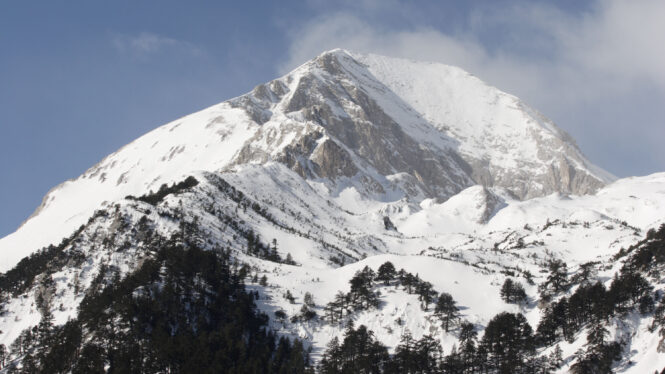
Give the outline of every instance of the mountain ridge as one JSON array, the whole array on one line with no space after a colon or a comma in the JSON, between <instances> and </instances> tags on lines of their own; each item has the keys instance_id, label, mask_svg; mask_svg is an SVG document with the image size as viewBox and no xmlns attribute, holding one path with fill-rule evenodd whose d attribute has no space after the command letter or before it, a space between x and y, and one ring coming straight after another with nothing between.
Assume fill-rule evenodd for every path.
<instances>
[{"instance_id":1,"label":"mountain ridge","mask_svg":"<svg viewBox=\"0 0 665 374\"><path fill-rule=\"evenodd\" d=\"M396 201L404 197L417 203L424 198L445 199L474 184L504 187L520 198L540 196L553 192L588 193L612 180L612 176L593 166L579 154L574 142L568 145L572 153L566 153L566 142L557 140L554 149L541 149L527 138L520 143L532 144L523 161L503 155L517 140L504 137L501 141L490 132L477 139L470 139L469 144L492 138L498 142L498 149L471 157L454 150L463 143L445 132L446 116L436 118L428 101L421 113L413 109L413 102L423 98L415 97L410 105L374 76L363 64L376 60L374 71L382 71L396 88L400 80L385 72L389 64L408 71L425 66L436 71L423 79L444 74L463 77L462 81L451 80L459 87L470 82L481 87L486 96L518 103L517 99L488 86L460 69L447 67L440 74L441 64L418 63L372 55L359 55L356 59L346 50L333 50L322 54L281 78L257 87L249 93L173 121L154 130L116 151L75 179L64 183L49 192L40 206L18 231L31 226L30 221L71 222L68 230L73 230L104 201L114 201L128 194L137 194L183 178L191 170L222 170L246 163L273 161L282 162L316 183L322 182L335 196L351 188L363 196L381 201ZM528 113L508 108L509 117L525 129L540 127L533 119L524 121ZM467 94L456 107L466 116L473 111L468 106L481 101ZM544 120L545 127L568 140L564 132ZM33 239L32 249L48 244L57 237L42 241ZM476 116L475 127L488 125L482 116ZM53 204L58 206L44 218L39 216ZM509 167L493 166L493 158L506 163ZM537 159L540 152L546 161L530 162L529 157ZM37 237L32 232L24 240ZM7 247L0 239L0 250ZM447 96L456 96L442 89Z\"/></svg>"}]
</instances>

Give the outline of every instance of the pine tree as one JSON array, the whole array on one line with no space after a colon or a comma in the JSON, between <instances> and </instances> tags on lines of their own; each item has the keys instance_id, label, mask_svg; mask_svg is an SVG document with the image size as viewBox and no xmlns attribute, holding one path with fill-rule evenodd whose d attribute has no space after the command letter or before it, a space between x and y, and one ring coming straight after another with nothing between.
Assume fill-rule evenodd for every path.
<instances>
[{"instance_id":1,"label":"pine tree","mask_svg":"<svg viewBox=\"0 0 665 374\"><path fill-rule=\"evenodd\" d=\"M460 324L459 343L459 354L464 368L463 373L471 373L475 372L475 361L477 353L476 342L477 344L477 333L473 324L465 321Z\"/></svg>"},{"instance_id":2,"label":"pine tree","mask_svg":"<svg viewBox=\"0 0 665 374\"><path fill-rule=\"evenodd\" d=\"M81 285L80 281L80 277L79 272L75 272L74 277L73 283L74 291L73 291L75 296L79 294L80 292Z\"/></svg>"},{"instance_id":3,"label":"pine tree","mask_svg":"<svg viewBox=\"0 0 665 374\"><path fill-rule=\"evenodd\" d=\"M313 310L309 308L306 304L303 304L300 310L299 317L298 319L301 321L308 321L316 317L317 313Z\"/></svg>"},{"instance_id":4,"label":"pine tree","mask_svg":"<svg viewBox=\"0 0 665 374\"><path fill-rule=\"evenodd\" d=\"M579 266L580 270L577 276L579 282L585 285L591 284L592 279L596 277L597 273L597 269L596 268L597 262L586 262Z\"/></svg>"},{"instance_id":5,"label":"pine tree","mask_svg":"<svg viewBox=\"0 0 665 374\"><path fill-rule=\"evenodd\" d=\"M455 323L459 317L459 308L455 304L455 302L453 298L450 294L443 292L439 297L436 303L435 310L435 314L438 316L442 323L442 326L447 333L451 325Z\"/></svg>"},{"instance_id":6,"label":"pine tree","mask_svg":"<svg viewBox=\"0 0 665 374\"><path fill-rule=\"evenodd\" d=\"M336 315L337 317L336 309L336 305L335 307L334 302L330 302L324 306L324 320L328 321L329 323L334 324L337 320Z\"/></svg>"},{"instance_id":7,"label":"pine tree","mask_svg":"<svg viewBox=\"0 0 665 374\"><path fill-rule=\"evenodd\" d=\"M96 344L88 343L82 349L79 358L73 368L72 374L102 374L106 372L104 368L105 364L104 359L104 349Z\"/></svg>"},{"instance_id":8,"label":"pine tree","mask_svg":"<svg viewBox=\"0 0 665 374\"><path fill-rule=\"evenodd\" d=\"M421 301L421 308L426 311L428 310L429 304L433 302L437 295L436 294L431 283L423 281L417 284L417 292L419 296L419 300Z\"/></svg>"},{"instance_id":9,"label":"pine tree","mask_svg":"<svg viewBox=\"0 0 665 374\"><path fill-rule=\"evenodd\" d=\"M0 369L4 368L5 364L5 362L8 356L8 352L6 347L4 344L0 344Z\"/></svg>"},{"instance_id":10,"label":"pine tree","mask_svg":"<svg viewBox=\"0 0 665 374\"><path fill-rule=\"evenodd\" d=\"M609 334L601 319L594 319L589 327L587 338L586 350L577 354L577 360L571 367L571 372L576 374L589 373L610 373L611 369L612 363L620 358L622 349L620 344L616 342L606 343L605 340Z\"/></svg>"},{"instance_id":11,"label":"pine tree","mask_svg":"<svg viewBox=\"0 0 665 374\"><path fill-rule=\"evenodd\" d=\"M513 282L511 278L506 278L501 288L500 293L501 297L505 302L510 303L512 292L513 286Z\"/></svg>"},{"instance_id":12,"label":"pine tree","mask_svg":"<svg viewBox=\"0 0 665 374\"><path fill-rule=\"evenodd\" d=\"M337 315L337 319L340 320L343 318L345 311L348 311L350 307L349 298L349 297L340 291L335 295L334 302L334 304Z\"/></svg>"},{"instance_id":13,"label":"pine tree","mask_svg":"<svg viewBox=\"0 0 665 374\"><path fill-rule=\"evenodd\" d=\"M527 303L528 298L527 297L526 292L524 288L521 283L516 282L514 285L513 289L512 296L513 303L519 304L523 304Z\"/></svg>"},{"instance_id":14,"label":"pine tree","mask_svg":"<svg viewBox=\"0 0 665 374\"><path fill-rule=\"evenodd\" d=\"M384 282L385 285L389 285L390 281L394 279L396 275L396 271L394 266L391 262L387 261L378 268L376 280Z\"/></svg>"},{"instance_id":15,"label":"pine tree","mask_svg":"<svg viewBox=\"0 0 665 374\"><path fill-rule=\"evenodd\" d=\"M319 370L321 374L334 374L341 373L342 365L343 360L341 350L338 337L334 337L327 345L326 350L323 355L319 363Z\"/></svg>"},{"instance_id":16,"label":"pine tree","mask_svg":"<svg viewBox=\"0 0 665 374\"><path fill-rule=\"evenodd\" d=\"M587 337L587 351L593 354L598 355L602 353L603 348L605 344L605 340L609 334L609 331L605 327L602 320L596 320L590 325Z\"/></svg>"},{"instance_id":17,"label":"pine tree","mask_svg":"<svg viewBox=\"0 0 665 374\"><path fill-rule=\"evenodd\" d=\"M569 286L567 278L567 264L561 260L556 259L548 262L548 268L549 274L547 279L546 284L550 285L555 293L558 293L567 290Z\"/></svg>"},{"instance_id":18,"label":"pine tree","mask_svg":"<svg viewBox=\"0 0 665 374\"><path fill-rule=\"evenodd\" d=\"M550 354L548 357L548 364L549 370L554 371L560 368L563 362L563 354L562 350L558 344L557 344L554 349Z\"/></svg>"},{"instance_id":19,"label":"pine tree","mask_svg":"<svg viewBox=\"0 0 665 374\"><path fill-rule=\"evenodd\" d=\"M344 340L341 345L337 342L329 344L328 348L324 354L319 366L320 373L356 373L379 374L383 372L390 360L387 348L380 343L374 338L374 334L363 325L359 326L356 330L351 322L345 332Z\"/></svg>"},{"instance_id":20,"label":"pine tree","mask_svg":"<svg viewBox=\"0 0 665 374\"><path fill-rule=\"evenodd\" d=\"M277 241L278 240L274 239L272 241L272 246L269 250L268 258L273 261L279 262L280 257L279 256L277 246Z\"/></svg>"},{"instance_id":21,"label":"pine tree","mask_svg":"<svg viewBox=\"0 0 665 374\"><path fill-rule=\"evenodd\" d=\"M511 278L507 278L502 286L500 293L503 300L508 303L521 304L526 303L527 297L525 290L519 282L514 282Z\"/></svg>"},{"instance_id":22,"label":"pine tree","mask_svg":"<svg viewBox=\"0 0 665 374\"><path fill-rule=\"evenodd\" d=\"M446 356L441 364L441 369L446 373L462 373L465 369L465 364L461 354L455 345L452 346L450 354Z\"/></svg>"},{"instance_id":23,"label":"pine tree","mask_svg":"<svg viewBox=\"0 0 665 374\"><path fill-rule=\"evenodd\" d=\"M304 295L303 301L305 305L306 305L309 307L315 307L313 296L310 292L306 292Z\"/></svg>"},{"instance_id":24,"label":"pine tree","mask_svg":"<svg viewBox=\"0 0 665 374\"><path fill-rule=\"evenodd\" d=\"M369 267L365 266L362 270L356 273L350 281L351 288L349 293L352 305L356 309L367 309L378 306L378 296L372 291L374 276L374 272Z\"/></svg>"},{"instance_id":25,"label":"pine tree","mask_svg":"<svg viewBox=\"0 0 665 374\"><path fill-rule=\"evenodd\" d=\"M660 327L659 331L659 335L665 339L665 298L661 298L660 301L654 310L653 321L650 327L650 331L655 331L659 327Z\"/></svg>"},{"instance_id":26,"label":"pine tree","mask_svg":"<svg viewBox=\"0 0 665 374\"><path fill-rule=\"evenodd\" d=\"M415 347L418 366L416 368L416 372L429 373L434 373L439 365L439 360L442 354L442 348L439 342L430 335L424 335L421 339L416 342L416 347Z\"/></svg>"},{"instance_id":27,"label":"pine tree","mask_svg":"<svg viewBox=\"0 0 665 374\"><path fill-rule=\"evenodd\" d=\"M414 365L416 360L414 353L416 345L416 342L411 333L407 330L400 338L400 344L395 349L395 354L392 360L393 361L390 371L397 373L401 372L408 373Z\"/></svg>"},{"instance_id":28,"label":"pine tree","mask_svg":"<svg viewBox=\"0 0 665 374\"><path fill-rule=\"evenodd\" d=\"M295 298L290 291L291 290L286 290L285 295L284 293L284 298L290 302L288 303L294 304L295 302Z\"/></svg>"},{"instance_id":29,"label":"pine tree","mask_svg":"<svg viewBox=\"0 0 665 374\"><path fill-rule=\"evenodd\" d=\"M533 333L531 328L522 314L515 314L504 312L497 315L488 323L482 341L482 345L487 351L490 366L497 370L500 374L506 374L518 372L523 368L528 360L534 355L535 347L533 340Z\"/></svg>"},{"instance_id":30,"label":"pine tree","mask_svg":"<svg viewBox=\"0 0 665 374\"><path fill-rule=\"evenodd\" d=\"M50 274L46 275L42 276L39 282L39 285L35 292L35 302L38 310L42 316L51 313L52 307L52 302L55 292L55 284Z\"/></svg>"}]
</instances>

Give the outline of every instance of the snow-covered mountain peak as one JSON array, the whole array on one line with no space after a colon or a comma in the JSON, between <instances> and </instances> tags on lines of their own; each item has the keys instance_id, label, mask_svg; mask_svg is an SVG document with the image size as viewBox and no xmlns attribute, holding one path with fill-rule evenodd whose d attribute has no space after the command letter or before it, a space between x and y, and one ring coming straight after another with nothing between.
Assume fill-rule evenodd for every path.
<instances>
[{"instance_id":1,"label":"snow-covered mountain peak","mask_svg":"<svg viewBox=\"0 0 665 374\"><path fill-rule=\"evenodd\" d=\"M321 194L322 198L333 200L344 209L360 214L374 204L404 201L414 207L427 197L442 202L473 185L501 188L520 199L542 196L555 192L582 194L593 192L610 180L610 176L587 161L565 133L514 97L497 90L458 68L437 64L363 54L337 49L322 54L282 77L256 87L249 93L176 120L152 131L110 155L76 179L58 186L46 196L42 205L20 230L0 241L0 249L20 247L35 249L53 242L82 224L100 204L156 190L163 184L178 181L195 170L214 171L232 171L241 165L277 162L294 171Z\"/></svg>"},{"instance_id":2,"label":"snow-covered mountain peak","mask_svg":"<svg viewBox=\"0 0 665 374\"><path fill-rule=\"evenodd\" d=\"M652 372L665 364L656 346L665 344L653 324L663 308L662 254L651 268L642 266L664 241L665 173L619 180L589 163L567 134L529 106L456 67L336 50L323 53L285 76L255 87L251 92L163 125L113 153L79 177L53 189L33 216L16 232L0 240L0 344L11 347L10 365L23 365L27 373L34 353L46 346L23 340L36 330L40 343L67 321L83 324L75 340L96 351L112 345L105 340L106 323L123 335L137 325L140 332L162 331L160 343L174 337L193 320L193 336L210 316L209 307L231 263L234 283L247 285L249 302L270 318L260 318L276 335L302 338L317 362L333 337L341 338L351 321L366 326L393 354L404 337L434 340L446 354L459 345L460 326L449 329L436 305L443 297L459 307L453 314L479 334L478 347L488 348L487 332L497 315L518 314L532 327L537 347L522 364L549 365L543 372L565 372L588 357L582 355L588 321L578 304L576 325L563 334L544 323L569 300L588 300L587 290L609 290L594 294L615 303L603 323L625 347L618 365L630 373ZM642 282L639 305L620 300L622 279L637 280L621 266L632 261L650 278ZM137 318L138 311L179 310L179 317L161 331L149 325L155 318ZM173 307L126 307L136 301L151 302L163 292ZM562 359L549 360L556 344ZM199 306L204 318L189 318ZM96 321L98 315L109 316L104 324ZM660 302L655 312L648 302ZM74 344L73 351L90 352Z\"/></svg>"},{"instance_id":3,"label":"snow-covered mountain peak","mask_svg":"<svg viewBox=\"0 0 665 374\"><path fill-rule=\"evenodd\" d=\"M337 49L322 54L280 79L258 87L250 94L239 99L252 116L262 121L272 118L280 124L285 123L279 114L293 121L318 124L331 141L348 151L350 157L342 157L343 163L357 155L363 165L356 165L361 172L369 167L385 176L404 171L419 181L427 196L445 198L473 184L505 187L521 199L545 195L556 191L579 194L589 193L615 178L585 159L570 136L515 97L502 92L458 68L434 63L425 63L374 55L365 55ZM438 169L449 175L457 175L451 180L434 180L423 174L431 174ZM392 188L366 173L364 178L384 191ZM372 140L378 139L389 146L378 149ZM422 160L439 160L436 165L424 165ZM310 168L302 163L296 166L301 172ZM266 160L263 155L248 158L254 161ZM300 155L304 159L311 158L309 154ZM246 153L240 162L248 161ZM390 159L391 154L396 154L398 159ZM328 147L336 152L338 147Z\"/></svg>"},{"instance_id":4,"label":"snow-covered mountain peak","mask_svg":"<svg viewBox=\"0 0 665 374\"><path fill-rule=\"evenodd\" d=\"M282 77L256 87L249 93L176 120L152 131L110 155L79 177L55 188L44 198L44 202L20 230L0 241L0 249L22 247L33 250L57 240L81 225L100 204L158 189L161 184L178 181L195 170L213 171L228 170L247 164L281 163L297 173L320 192L324 198L336 201L343 209L361 213L375 202L388 203L403 201L416 207L426 197L444 201L470 186L500 187L520 199L542 196L555 192L582 194L594 192L613 178L586 160L569 137L542 116L519 101L458 68L445 65L363 54L337 49L322 54Z\"/></svg>"}]
</instances>

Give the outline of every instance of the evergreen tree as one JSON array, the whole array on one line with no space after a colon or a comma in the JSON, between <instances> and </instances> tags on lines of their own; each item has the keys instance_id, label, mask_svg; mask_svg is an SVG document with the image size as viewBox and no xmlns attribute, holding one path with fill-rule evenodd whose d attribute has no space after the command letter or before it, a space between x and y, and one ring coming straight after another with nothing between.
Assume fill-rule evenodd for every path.
<instances>
[{"instance_id":1,"label":"evergreen tree","mask_svg":"<svg viewBox=\"0 0 665 374\"><path fill-rule=\"evenodd\" d=\"M508 374L518 372L525 367L526 362L534 355L535 347L533 340L533 333L531 328L522 314L515 314L504 312L495 316L487 325L482 341L482 346L487 350L488 358L488 364L500 374Z\"/></svg>"},{"instance_id":2,"label":"evergreen tree","mask_svg":"<svg viewBox=\"0 0 665 374\"><path fill-rule=\"evenodd\" d=\"M454 304L456 304L453 298L450 294L443 292L439 297L436 303L435 309L435 313L442 322L442 326L447 333L451 325L452 325L458 320L459 316L459 308Z\"/></svg>"},{"instance_id":3,"label":"evergreen tree","mask_svg":"<svg viewBox=\"0 0 665 374\"><path fill-rule=\"evenodd\" d=\"M396 348L394 355L389 366L388 371L392 373L411 373L416 364L416 358L414 353L416 348L416 342L409 331L407 331L401 336L400 343Z\"/></svg>"},{"instance_id":4,"label":"evergreen tree","mask_svg":"<svg viewBox=\"0 0 665 374\"><path fill-rule=\"evenodd\" d=\"M80 292L81 285L80 281L80 277L79 272L75 272L74 276L73 285L74 289L73 290L75 296L77 296Z\"/></svg>"},{"instance_id":5,"label":"evergreen tree","mask_svg":"<svg viewBox=\"0 0 665 374\"><path fill-rule=\"evenodd\" d=\"M337 320L336 306L335 306L334 302L330 302L324 306L324 320L332 324L334 324Z\"/></svg>"},{"instance_id":6,"label":"evergreen tree","mask_svg":"<svg viewBox=\"0 0 665 374\"><path fill-rule=\"evenodd\" d=\"M462 373L474 373L476 368L477 342L477 332L473 324L465 321L460 324L459 343L459 353L463 368Z\"/></svg>"},{"instance_id":7,"label":"evergreen tree","mask_svg":"<svg viewBox=\"0 0 665 374\"><path fill-rule=\"evenodd\" d=\"M567 264L561 260L557 259L548 262L547 266L548 268L549 274L545 283L556 294L565 291L569 288L569 285L567 277Z\"/></svg>"},{"instance_id":8,"label":"evergreen tree","mask_svg":"<svg viewBox=\"0 0 665 374\"><path fill-rule=\"evenodd\" d=\"M105 364L104 355L104 349L96 344L86 344L81 350L80 356L73 368L72 374L103 374L106 372L104 368Z\"/></svg>"},{"instance_id":9,"label":"evergreen tree","mask_svg":"<svg viewBox=\"0 0 665 374\"><path fill-rule=\"evenodd\" d=\"M501 297L505 302L510 303L510 299L512 292L513 286L513 282L511 278L506 278L501 288L500 293Z\"/></svg>"},{"instance_id":10,"label":"evergreen tree","mask_svg":"<svg viewBox=\"0 0 665 374\"><path fill-rule=\"evenodd\" d=\"M348 312L350 309L350 304L349 297L340 291L334 297L333 305L337 319L337 320L341 320L343 317L345 312Z\"/></svg>"},{"instance_id":11,"label":"evergreen tree","mask_svg":"<svg viewBox=\"0 0 665 374\"><path fill-rule=\"evenodd\" d=\"M283 310L280 309L276 311L275 310L274 314L278 321L283 322L286 320L287 316L286 312Z\"/></svg>"},{"instance_id":12,"label":"evergreen tree","mask_svg":"<svg viewBox=\"0 0 665 374\"><path fill-rule=\"evenodd\" d=\"M385 285L389 285L390 281L394 279L396 275L396 270L394 266L391 262L387 261L378 268L377 275L376 279L379 281L384 282Z\"/></svg>"},{"instance_id":13,"label":"evergreen tree","mask_svg":"<svg viewBox=\"0 0 665 374\"><path fill-rule=\"evenodd\" d=\"M304 295L303 301L305 305L306 305L309 307L315 307L315 303L313 297L313 296L310 292L306 292Z\"/></svg>"},{"instance_id":14,"label":"evergreen tree","mask_svg":"<svg viewBox=\"0 0 665 374\"><path fill-rule=\"evenodd\" d=\"M619 275L615 275L609 290L610 295L614 303L613 308L620 313L626 313L634 307L644 303L642 309L646 312L650 312L653 301L651 295L653 288L647 280L639 273L631 269L623 268Z\"/></svg>"},{"instance_id":15,"label":"evergreen tree","mask_svg":"<svg viewBox=\"0 0 665 374\"><path fill-rule=\"evenodd\" d=\"M554 371L560 368L563 362L563 354L562 350L558 344L557 344L554 349L550 354L548 357L548 368L550 371Z\"/></svg>"},{"instance_id":16,"label":"evergreen tree","mask_svg":"<svg viewBox=\"0 0 665 374\"><path fill-rule=\"evenodd\" d=\"M582 284L587 285L591 283L592 279L596 277L597 273L596 265L599 263L595 262L587 262L579 265L579 272L577 275L577 281Z\"/></svg>"},{"instance_id":17,"label":"evergreen tree","mask_svg":"<svg viewBox=\"0 0 665 374\"><path fill-rule=\"evenodd\" d=\"M290 302L288 303L294 304L295 302L295 298L290 291L291 290L286 290L285 295L284 293L284 298Z\"/></svg>"},{"instance_id":18,"label":"evergreen tree","mask_svg":"<svg viewBox=\"0 0 665 374\"><path fill-rule=\"evenodd\" d=\"M500 292L502 299L507 303L522 304L527 302L527 296L525 290L522 285L518 282L514 282L511 278L506 278Z\"/></svg>"},{"instance_id":19,"label":"evergreen tree","mask_svg":"<svg viewBox=\"0 0 665 374\"><path fill-rule=\"evenodd\" d=\"M6 347L4 344L0 344L0 369L4 368L5 366L5 362L8 357L8 352Z\"/></svg>"},{"instance_id":20,"label":"evergreen tree","mask_svg":"<svg viewBox=\"0 0 665 374\"><path fill-rule=\"evenodd\" d=\"M430 335L424 335L421 339L417 341L415 349L417 354L417 361L418 365L415 372L430 373L435 373L440 365L439 361L443 352L440 343Z\"/></svg>"},{"instance_id":21,"label":"evergreen tree","mask_svg":"<svg viewBox=\"0 0 665 374\"><path fill-rule=\"evenodd\" d=\"M366 265L364 269L356 273L350 281L351 288L349 294L352 306L356 309L367 309L378 306L378 296L372 291L374 276L374 272L368 267Z\"/></svg>"},{"instance_id":22,"label":"evergreen tree","mask_svg":"<svg viewBox=\"0 0 665 374\"><path fill-rule=\"evenodd\" d=\"M569 341L572 341L575 330L573 319L570 314L568 299L563 297L558 301L553 303L546 308L537 327L537 340L543 345L550 345L559 339L564 338Z\"/></svg>"},{"instance_id":23,"label":"evergreen tree","mask_svg":"<svg viewBox=\"0 0 665 374\"><path fill-rule=\"evenodd\" d=\"M303 304L298 315L292 318L292 322L295 322L300 321L305 322L314 319L317 315L317 313L313 310L309 308L306 304Z\"/></svg>"},{"instance_id":24,"label":"evergreen tree","mask_svg":"<svg viewBox=\"0 0 665 374\"><path fill-rule=\"evenodd\" d=\"M659 302L654 311L653 320L649 330L654 331L660 327L659 331L659 335L663 338L665 338L665 298L661 298Z\"/></svg>"},{"instance_id":25,"label":"evergreen tree","mask_svg":"<svg viewBox=\"0 0 665 374\"><path fill-rule=\"evenodd\" d=\"M402 336L400 344L396 347L395 354L392 359L386 367L385 373L436 373L440 364L442 354L442 350L439 342L429 335L425 335L421 339L416 341L408 331Z\"/></svg>"},{"instance_id":26,"label":"evergreen tree","mask_svg":"<svg viewBox=\"0 0 665 374\"><path fill-rule=\"evenodd\" d=\"M421 302L421 308L426 311L427 311L430 303L434 302L437 296L436 290L434 291L432 284L428 282L422 281L417 284L417 291L419 298Z\"/></svg>"},{"instance_id":27,"label":"evergreen tree","mask_svg":"<svg viewBox=\"0 0 665 374\"><path fill-rule=\"evenodd\" d=\"M605 340L609 334L601 319L595 319L589 327L587 338L586 351L577 353L577 360L571 367L571 372L575 374L600 373L612 373L611 368L614 361L620 359L622 349L620 344L616 342L606 343Z\"/></svg>"},{"instance_id":28,"label":"evergreen tree","mask_svg":"<svg viewBox=\"0 0 665 374\"><path fill-rule=\"evenodd\" d=\"M345 333L344 341L341 345L337 342L331 342L328 347L319 365L319 369L321 373L329 374L336 373L357 373L378 374L383 372L390 359L387 348L380 343L374 338L374 334L363 325L359 326L358 329L354 329L351 323Z\"/></svg>"},{"instance_id":29,"label":"evergreen tree","mask_svg":"<svg viewBox=\"0 0 665 374\"><path fill-rule=\"evenodd\" d=\"M53 332L53 341L57 343L42 350L40 357L40 370L44 373L67 373L76 361L79 349L82 342L82 330L77 320L70 320L62 326L58 328Z\"/></svg>"},{"instance_id":30,"label":"evergreen tree","mask_svg":"<svg viewBox=\"0 0 665 374\"><path fill-rule=\"evenodd\" d=\"M319 370L321 374L335 374L342 373L341 369L343 362L342 351L337 337L334 337L327 345L326 350L323 355L319 363Z\"/></svg>"}]
</instances>

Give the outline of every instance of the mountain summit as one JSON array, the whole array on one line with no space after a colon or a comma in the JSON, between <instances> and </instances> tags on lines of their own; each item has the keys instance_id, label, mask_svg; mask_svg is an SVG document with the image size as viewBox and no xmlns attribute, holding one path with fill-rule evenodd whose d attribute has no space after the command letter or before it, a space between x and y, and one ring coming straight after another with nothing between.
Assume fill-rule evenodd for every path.
<instances>
[{"instance_id":1,"label":"mountain summit","mask_svg":"<svg viewBox=\"0 0 665 374\"><path fill-rule=\"evenodd\" d=\"M417 62L374 55L355 54L344 50L334 50L322 54L284 77L256 88L253 92L230 102L233 106L244 108L257 123L265 124L243 148L236 162L262 162L271 159L286 163L304 177L321 177L329 179L354 178L364 182L363 190L384 192L398 190L409 195L403 188L407 185L430 197L446 198L473 184L504 188L522 200L554 193L590 194L614 178L593 165L583 156L570 136L516 98L486 84L460 69L440 64ZM293 132L301 135L290 139Z\"/></svg>"}]
</instances>

